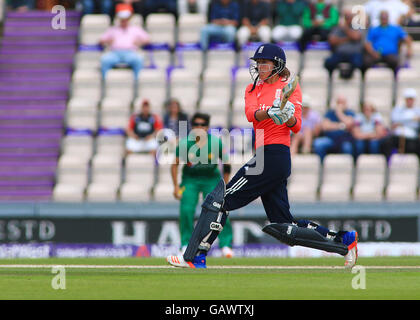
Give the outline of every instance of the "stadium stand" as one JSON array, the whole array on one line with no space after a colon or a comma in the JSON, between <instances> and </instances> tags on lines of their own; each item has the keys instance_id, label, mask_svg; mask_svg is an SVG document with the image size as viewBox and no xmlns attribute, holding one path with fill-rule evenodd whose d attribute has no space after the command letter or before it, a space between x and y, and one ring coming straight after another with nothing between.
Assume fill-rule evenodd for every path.
<instances>
[{"instance_id":1,"label":"stadium stand","mask_svg":"<svg viewBox=\"0 0 420 320\"><path fill-rule=\"evenodd\" d=\"M322 169L320 158L314 154L297 154L292 157L292 173L289 179L288 194L291 201L304 201L308 202L317 200L321 173L321 167Z\"/></svg>"},{"instance_id":2,"label":"stadium stand","mask_svg":"<svg viewBox=\"0 0 420 320\"><path fill-rule=\"evenodd\" d=\"M402 201L414 201L418 199L418 182L419 160L416 154L393 154L390 159L389 166L389 171L388 184L386 190L386 200L395 202Z\"/></svg>"},{"instance_id":3,"label":"stadium stand","mask_svg":"<svg viewBox=\"0 0 420 320\"><path fill-rule=\"evenodd\" d=\"M244 89L251 81L248 70L249 60L258 43L250 43L238 49L230 44L212 44L206 52L199 47L200 28L207 23L207 0L199 1L198 13L181 11L177 22L171 14L155 13L149 15L146 22L138 13L129 22L144 27L151 35L152 43L137 50L143 55L145 64L136 83L131 71L121 66L110 70L104 82L101 81L100 62L103 50L98 44L99 37L108 27L118 22L103 14L87 14L81 18L79 13L68 11L67 28L56 38L49 25L50 14L45 12L7 13L4 25L4 37L0 51L0 151L2 155L0 177L0 200L19 200L92 201L173 201L169 164L156 165L149 155L139 154L125 156L124 150L125 136L124 131L131 113L145 98L149 100L155 113L163 116L165 103L170 98L178 98L183 108L191 116L197 109L212 114L212 126L243 129L251 127L244 114ZM361 155L355 163L349 156L329 154L322 163L316 155L297 154L293 160L293 174L290 179L289 195L292 201L418 201L418 164L407 155L394 154L388 162L383 155ZM302 91L312 97L311 106L323 114L338 95L345 95L352 110L359 111L361 101L375 103L385 120L389 119L391 110L398 102L404 89L408 87L420 88L420 41L413 41L414 56L405 62L395 79L390 70L380 67L369 69L364 78L357 70L349 80L341 79L336 70L330 79L322 64L330 52L327 43L313 42L302 56L294 43L281 43L287 54L287 66L292 72L300 75ZM364 4L363 0L348 0L345 5ZM407 173L407 183L402 186L400 177ZM345 2L337 0L332 2L342 7ZM79 46L76 52L77 37Z\"/></svg>"},{"instance_id":4,"label":"stadium stand","mask_svg":"<svg viewBox=\"0 0 420 320\"><path fill-rule=\"evenodd\" d=\"M361 154L357 160L355 170L355 181L353 189L353 199L356 201L366 201L370 202L377 201L382 201L384 197L384 189L386 181L386 175L387 165L385 156L377 154Z\"/></svg>"},{"instance_id":5,"label":"stadium stand","mask_svg":"<svg viewBox=\"0 0 420 320\"><path fill-rule=\"evenodd\" d=\"M324 159L321 185L320 190L320 200L333 202L346 201L350 201L350 194L353 183L353 175L354 165L352 156L347 154L328 154Z\"/></svg>"},{"instance_id":6,"label":"stadium stand","mask_svg":"<svg viewBox=\"0 0 420 320\"><path fill-rule=\"evenodd\" d=\"M76 47L80 16L78 12L67 12L66 30L61 30L59 35L51 26L52 14L47 12L8 12L5 17L0 53L0 103L1 107L0 122L0 145L1 161L0 178L1 182L0 193L0 200L15 201L21 200L30 201L50 200L52 195L62 132L71 74L72 62Z\"/></svg>"}]
</instances>

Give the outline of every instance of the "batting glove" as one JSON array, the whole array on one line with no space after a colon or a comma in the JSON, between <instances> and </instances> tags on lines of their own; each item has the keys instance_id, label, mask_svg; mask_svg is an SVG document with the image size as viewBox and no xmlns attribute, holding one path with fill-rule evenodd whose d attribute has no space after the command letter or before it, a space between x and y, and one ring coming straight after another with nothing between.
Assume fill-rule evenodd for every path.
<instances>
[{"instance_id":1,"label":"batting glove","mask_svg":"<svg viewBox=\"0 0 420 320\"><path fill-rule=\"evenodd\" d=\"M291 102L287 101L283 109L284 110L280 110L281 99L277 99L273 101L273 106L267 111L268 115L277 125L281 125L285 123L294 115L295 109L294 105Z\"/></svg>"}]
</instances>

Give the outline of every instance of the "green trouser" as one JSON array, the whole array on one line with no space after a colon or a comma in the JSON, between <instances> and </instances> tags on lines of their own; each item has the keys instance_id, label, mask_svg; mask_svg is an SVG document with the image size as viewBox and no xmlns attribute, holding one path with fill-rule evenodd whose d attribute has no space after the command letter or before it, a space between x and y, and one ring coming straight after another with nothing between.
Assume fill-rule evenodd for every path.
<instances>
[{"instance_id":1,"label":"green trouser","mask_svg":"<svg viewBox=\"0 0 420 320\"><path fill-rule=\"evenodd\" d=\"M203 199L214 189L220 180L220 176L210 177L199 177L195 176L193 177L183 176L181 185L179 186L183 189L182 197L180 201L180 218L179 223L181 238L181 246L187 246L192 234L194 226L194 218L199 198L199 194L203 193ZM232 227L229 219L228 218L222 232L218 235L220 248L227 246L232 248Z\"/></svg>"}]
</instances>

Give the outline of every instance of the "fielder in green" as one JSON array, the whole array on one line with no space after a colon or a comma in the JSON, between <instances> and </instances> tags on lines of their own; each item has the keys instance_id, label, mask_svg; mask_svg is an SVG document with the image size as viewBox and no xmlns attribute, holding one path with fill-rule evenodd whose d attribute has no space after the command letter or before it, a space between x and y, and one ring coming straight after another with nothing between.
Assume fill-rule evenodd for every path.
<instances>
[{"instance_id":1,"label":"fielder in green","mask_svg":"<svg viewBox=\"0 0 420 320\"><path fill-rule=\"evenodd\" d=\"M191 120L191 125L192 129L190 133L187 137L180 140L176 150L176 158L175 162L171 167L171 174L174 186L174 197L180 201L180 216L179 223L181 239L182 253L187 246L194 228L194 218L200 194L202 194L203 199L214 189L220 180L222 175L219 169L219 161L221 160L223 164L223 179L228 184L231 167L227 162L228 158L228 154L223 149L222 141L217 137L208 133L210 121L210 115L203 113L195 113ZM232 248L232 227L228 218L227 222L219 236L219 245L222 250L223 257L232 257L233 253ZM182 172L182 180L180 185L178 181L178 166L183 163Z\"/></svg>"}]
</instances>

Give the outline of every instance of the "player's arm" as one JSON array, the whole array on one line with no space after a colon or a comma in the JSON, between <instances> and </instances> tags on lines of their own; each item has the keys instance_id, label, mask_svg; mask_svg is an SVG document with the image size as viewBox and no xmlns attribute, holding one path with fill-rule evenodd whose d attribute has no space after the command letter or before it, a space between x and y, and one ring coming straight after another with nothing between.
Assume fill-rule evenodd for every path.
<instances>
[{"instance_id":1,"label":"player's arm","mask_svg":"<svg viewBox=\"0 0 420 320\"><path fill-rule=\"evenodd\" d=\"M170 169L171 171L171 175L174 188L174 192L173 194L176 200L177 199L181 199L180 189L178 181L178 175L179 159L177 156L175 159L175 163L172 164Z\"/></svg>"},{"instance_id":2,"label":"player's arm","mask_svg":"<svg viewBox=\"0 0 420 320\"><path fill-rule=\"evenodd\" d=\"M222 162L223 172L223 179L227 185L228 181L229 182L231 170L231 166L229 160L229 154L228 152L223 146L222 140L219 140L219 157Z\"/></svg>"},{"instance_id":3,"label":"player's arm","mask_svg":"<svg viewBox=\"0 0 420 320\"><path fill-rule=\"evenodd\" d=\"M135 123L133 115L130 119L126 129L126 133L128 137L138 140L139 138L134 131Z\"/></svg>"}]
</instances>

